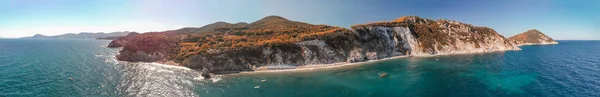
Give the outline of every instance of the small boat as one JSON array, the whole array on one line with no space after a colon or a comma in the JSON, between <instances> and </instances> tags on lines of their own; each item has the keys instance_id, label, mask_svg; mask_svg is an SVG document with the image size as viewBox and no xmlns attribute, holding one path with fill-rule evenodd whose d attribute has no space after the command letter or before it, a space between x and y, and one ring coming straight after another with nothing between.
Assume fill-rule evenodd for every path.
<instances>
[{"instance_id":1,"label":"small boat","mask_svg":"<svg viewBox=\"0 0 600 97\"><path fill-rule=\"evenodd\" d=\"M253 88L257 89L261 87L260 86L256 86Z\"/></svg>"}]
</instances>

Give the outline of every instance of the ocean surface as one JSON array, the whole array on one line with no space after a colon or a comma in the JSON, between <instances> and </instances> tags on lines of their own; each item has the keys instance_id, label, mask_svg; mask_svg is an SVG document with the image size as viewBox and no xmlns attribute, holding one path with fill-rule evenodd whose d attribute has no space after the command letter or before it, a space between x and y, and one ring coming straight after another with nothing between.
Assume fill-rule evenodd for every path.
<instances>
[{"instance_id":1,"label":"ocean surface","mask_svg":"<svg viewBox=\"0 0 600 97\"><path fill-rule=\"evenodd\" d=\"M214 97L397 97L401 96L434 97L464 97L473 96L477 97L520 96L545 96L600 97L600 41L559 41L559 45L523 46L521 51L512 51L478 54L451 55L419 58L411 57L392 59L336 68L291 72L251 73L222 75L216 78L206 79L200 77L200 72L183 67L169 66L153 63L140 63L120 62L115 60L114 56L120 49L106 48L110 41L106 40L80 39L0 39L0 97L27 96L52 97L79 96L166 96L170 97L187 96ZM380 73L387 73L386 77L380 77Z\"/></svg>"}]
</instances>

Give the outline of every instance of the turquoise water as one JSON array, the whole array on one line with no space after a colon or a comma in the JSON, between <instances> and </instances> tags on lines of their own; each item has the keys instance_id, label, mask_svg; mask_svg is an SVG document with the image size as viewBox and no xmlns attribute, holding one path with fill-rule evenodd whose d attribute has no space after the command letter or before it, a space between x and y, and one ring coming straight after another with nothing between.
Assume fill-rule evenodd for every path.
<instances>
[{"instance_id":1,"label":"turquoise water","mask_svg":"<svg viewBox=\"0 0 600 97\"><path fill-rule=\"evenodd\" d=\"M386 97L409 96L422 96L426 97L437 96L477 96L575 96L579 97L600 96L600 45L600 41L562 41L557 45L531 46L523 46L521 51L512 51L483 54L472 54L441 56L422 58L409 57L375 62L332 69L322 69L313 71L240 74L225 75L214 79L202 79L197 71L184 68L148 63L132 63L115 61L114 56L118 50L104 47L111 41L101 40L69 39L0 39L0 96L40 96L44 97L55 96L190 96L213 97L305 97L314 96L337 97L359 97L380 96ZM387 77L380 77L378 73L387 73Z\"/></svg>"}]
</instances>

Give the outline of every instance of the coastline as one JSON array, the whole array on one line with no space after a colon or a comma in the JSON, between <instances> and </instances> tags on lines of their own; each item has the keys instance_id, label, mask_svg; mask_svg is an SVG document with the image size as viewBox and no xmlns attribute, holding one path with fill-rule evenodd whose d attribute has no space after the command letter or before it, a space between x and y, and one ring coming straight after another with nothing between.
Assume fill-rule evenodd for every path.
<instances>
[{"instance_id":1,"label":"coastline","mask_svg":"<svg viewBox=\"0 0 600 97\"><path fill-rule=\"evenodd\" d=\"M288 69L272 70L264 70L246 71L242 71L238 73L240 74L246 74L263 73L267 73L286 72L290 72L309 71L317 70L332 69L337 69L341 67L353 66L357 66L364 65L370 63L378 62L386 60L394 59L412 57L410 56L393 56L395 57L383 58L384 59L371 60L359 62L352 63L348 62L341 62L329 64L316 64L300 66L297 67L292 69ZM232 73L230 74L234 74L236 73Z\"/></svg>"},{"instance_id":2,"label":"coastline","mask_svg":"<svg viewBox=\"0 0 600 97\"><path fill-rule=\"evenodd\" d=\"M351 63L349 62L340 62L328 64L314 64L299 66L294 68L284 69L279 69L275 70L271 69L266 69L266 67L262 66L263 67L258 67L257 70L251 71L239 71L217 72L212 74L217 75L225 75L248 74L252 74L269 73L292 72L310 72L319 70L323 70L340 69L344 67L355 66L359 66L371 63L379 62L389 60L403 58L423 58L441 56L455 55L476 54L482 54L499 52L514 51L518 51L522 49L504 49L502 50L481 51L469 52L454 52L440 53L433 55L408 55L396 56L385 58L373 60L369 60L365 61ZM137 63L145 63L155 65L165 65L160 67L173 68L175 68L185 70L192 70L200 72L203 70L199 69L193 69L183 66L182 67L179 63L175 63L171 61L163 62L134 62L122 61L116 60L116 55L119 53L117 52L114 57L116 61L120 62ZM259 70L262 69L264 70Z\"/></svg>"},{"instance_id":3,"label":"coastline","mask_svg":"<svg viewBox=\"0 0 600 97\"><path fill-rule=\"evenodd\" d=\"M320 70L335 69L339 69L343 67L365 65L371 63L379 62L383 61L388 60L403 58L423 58L441 56L455 55L476 54L482 54L499 52L514 51L518 51L522 49L508 49L506 50L494 50L486 52L457 52L445 53L433 55L410 55L406 56L406 55L401 56L397 56L379 59L352 63L346 62L341 62L329 64L317 64L300 66L290 69L270 70L265 70L245 71L240 71L233 73L221 73L224 75L246 74L250 74L269 73L290 72L303 72Z\"/></svg>"}]
</instances>

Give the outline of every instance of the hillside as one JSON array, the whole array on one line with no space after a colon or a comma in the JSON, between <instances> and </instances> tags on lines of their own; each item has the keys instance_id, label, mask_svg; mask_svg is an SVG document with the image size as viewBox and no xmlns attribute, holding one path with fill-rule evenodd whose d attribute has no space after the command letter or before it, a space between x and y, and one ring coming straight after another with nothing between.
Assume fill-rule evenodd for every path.
<instances>
[{"instance_id":1,"label":"hillside","mask_svg":"<svg viewBox=\"0 0 600 97\"><path fill-rule=\"evenodd\" d=\"M527 31L516 35L509 38L509 40L513 41L515 44L520 45L533 45L550 44L558 44L558 42L557 42L548 36L547 36L541 32L535 29L532 29Z\"/></svg>"},{"instance_id":2,"label":"hillside","mask_svg":"<svg viewBox=\"0 0 600 97\"><path fill-rule=\"evenodd\" d=\"M440 20L436 21L413 16L403 17L393 21L373 23L352 26L352 30L339 27L324 25L316 25L290 20L277 16L269 16L248 24L240 24L218 23L206 25L210 27L195 30L190 33L180 33L182 29L167 31L146 33L126 36L113 41L109 47L123 47L116 59L126 61L135 61L173 63L195 69L206 68L212 72L246 71L272 69L270 66L277 66L298 67L319 64L348 63L386 58L396 56L423 56L445 54L473 53L512 50L520 49L492 29L485 27L478 27L450 20Z\"/></svg>"},{"instance_id":3,"label":"hillside","mask_svg":"<svg viewBox=\"0 0 600 97\"><path fill-rule=\"evenodd\" d=\"M250 24L240 23L234 24L219 22L195 29L197 31L205 31L203 32L197 32L189 34L171 34L169 33L189 31L185 28L172 31L155 32L136 35L130 35L114 41L108 47L127 47L123 45L145 36L164 36L179 40L177 48L179 48L178 52L171 54L166 54L166 51L164 55L177 55L175 56L165 56L177 62L181 62L190 57L200 54L217 54L221 52L225 52L246 49L251 49L256 47L269 46L277 46L285 44L289 44L306 39L312 39L317 38L318 35L322 35L340 30L344 30L349 32L349 30L337 27L321 25L314 25L302 22L290 21L284 18L277 16L269 16ZM157 61L155 60L135 60L138 61Z\"/></svg>"},{"instance_id":4,"label":"hillside","mask_svg":"<svg viewBox=\"0 0 600 97\"><path fill-rule=\"evenodd\" d=\"M372 23L352 26L352 29L356 32L361 32L366 33L365 35L361 34L358 36L372 36L375 32L386 32L382 34L386 34L393 36L397 36L393 39L398 39L400 45L405 47L400 51L410 51L410 55L449 54L475 52L486 52L520 49L509 42L505 37L499 34L493 29L485 27L481 27L450 20L433 20L421 18L417 16L405 16L395 20L389 21ZM385 37L380 37L369 41L378 41L381 43L389 42L390 40L379 41L381 39L385 39ZM381 46L382 44L376 44ZM383 33L376 33L381 34Z\"/></svg>"}]
</instances>

